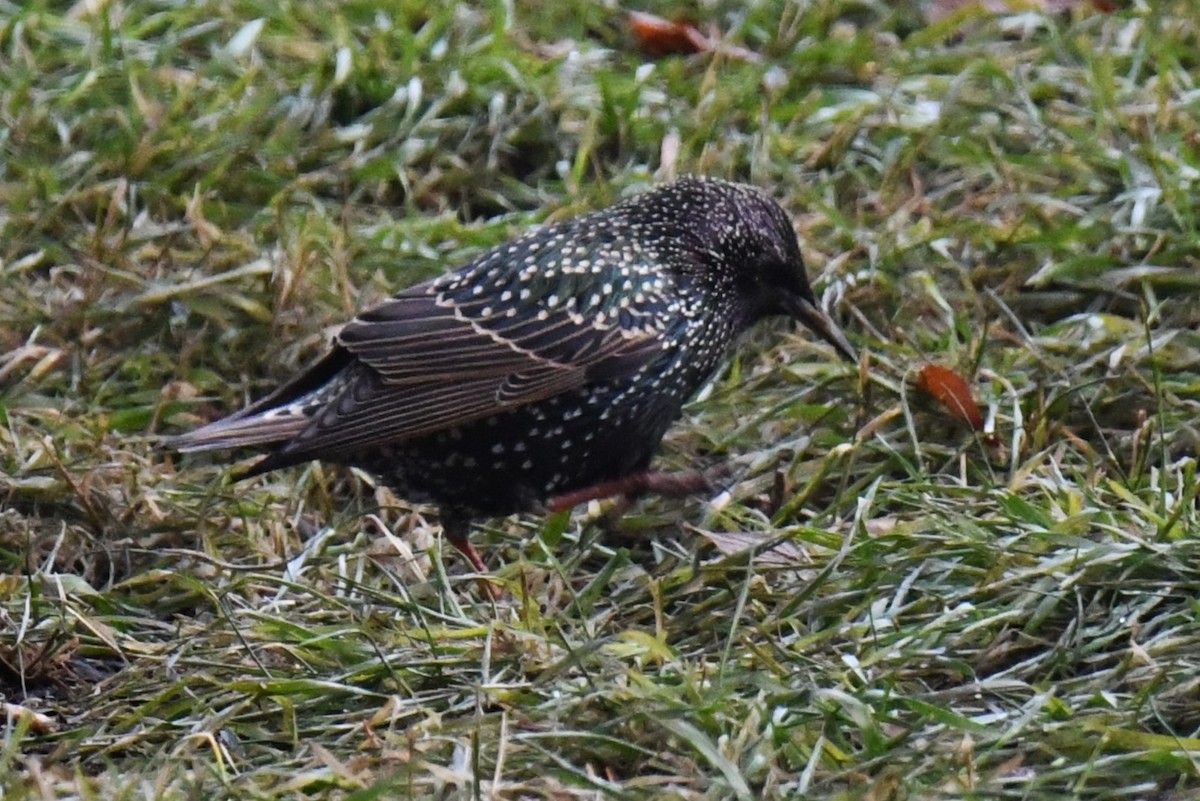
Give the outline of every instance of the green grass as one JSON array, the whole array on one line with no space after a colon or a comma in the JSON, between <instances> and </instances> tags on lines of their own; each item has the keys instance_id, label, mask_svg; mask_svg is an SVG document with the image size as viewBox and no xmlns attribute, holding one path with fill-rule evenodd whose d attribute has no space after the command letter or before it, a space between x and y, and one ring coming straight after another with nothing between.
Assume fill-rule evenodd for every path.
<instances>
[{"instance_id":1,"label":"green grass","mask_svg":"<svg viewBox=\"0 0 1200 801\"><path fill-rule=\"evenodd\" d=\"M1148 3L1114 14L956 16L927 27L914 7L852 2L718 4L699 15L763 57L761 65L713 54L646 61L631 43L620 11L581 0L427 8L425 3L50 3L0 3L0 692L0 795L11 799L768 798L1184 799L1200 795L1200 537L1196 501L1200 256L1200 40L1193 3ZM331 327L397 288L437 274L541 221L576 214L686 171L729 177L766 186L794 216L816 288L871 360L863 379L799 333L764 328L669 436L659 463L684 468L728 460L738 477L723 502L643 500L612 531L593 509L566 516L488 521L474 536L511 597L486 603L431 519L358 474L315 464L232 485L221 457L184 459L155 449L157 436L188 430L261 395L322 351ZM932 360L973 377L1003 447L985 446L915 391L916 369Z\"/></svg>"}]
</instances>

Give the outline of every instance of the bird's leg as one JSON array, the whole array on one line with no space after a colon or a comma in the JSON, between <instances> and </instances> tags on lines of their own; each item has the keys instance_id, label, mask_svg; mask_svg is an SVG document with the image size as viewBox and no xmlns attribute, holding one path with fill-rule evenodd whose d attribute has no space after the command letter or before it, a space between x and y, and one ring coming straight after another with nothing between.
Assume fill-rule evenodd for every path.
<instances>
[{"instance_id":1,"label":"bird's leg","mask_svg":"<svg viewBox=\"0 0 1200 801\"><path fill-rule=\"evenodd\" d=\"M496 600L502 597L502 593L491 581L488 577L489 570L486 564L469 540L470 526L470 519L444 514L441 522L446 539L458 550L480 576L478 580L481 591L492 600Z\"/></svg>"},{"instance_id":2,"label":"bird's leg","mask_svg":"<svg viewBox=\"0 0 1200 801\"><path fill-rule=\"evenodd\" d=\"M649 494L671 497L684 497L703 492L710 492L714 489L713 480L728 474L726 469L718 468L712 476L701 471L692 471L681 473L670 473L654 471L645 471L552 497L546 503L546 509L552 513L562 511L587 502L618 496L622 496L628 501Z\"/></svg>"}]
</instances>

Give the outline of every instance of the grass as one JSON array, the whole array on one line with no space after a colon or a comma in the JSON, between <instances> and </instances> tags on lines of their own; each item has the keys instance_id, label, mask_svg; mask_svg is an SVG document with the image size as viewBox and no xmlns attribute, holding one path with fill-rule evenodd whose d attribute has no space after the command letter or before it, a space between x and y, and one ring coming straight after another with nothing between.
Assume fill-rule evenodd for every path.
<instances>
[{"instance_id":1,"label":"grass","mask_svg":"<svg viewBox=\"0 0 1200 801\"><path fill-rule=\"evenodd\" d=\"M706 5L703 13L762 64L711 54L649 61L638 54L616 9L585 1L426 8L426 3L48 3L0 4L0 690L4 706L0 783L5 798L862 798L1183 799L1200 795L1200 534L1196 505L1200 109L1197 23L1191 3L1136 4L1113 15L960 14L926 25L914 6L843 2ZM729 460L738 478L720 503L644 500L612 531L595 520L601 509L488 522L474 536L511 598L485 603L430 519L363 476L316 464L234 485L221 458L180 460L154 444L256 398L321 352L331 327L393 290L447 269L537 223L581 212L685 171L731 177L769 187L795 218L816 288L871 360L865 373L845 369L799 332L760 330L667 439L660 463L681 468ZM1002 446L986 446L915 391L916 369L930 361L972 376Z\"/></svg>"}]
</instances>

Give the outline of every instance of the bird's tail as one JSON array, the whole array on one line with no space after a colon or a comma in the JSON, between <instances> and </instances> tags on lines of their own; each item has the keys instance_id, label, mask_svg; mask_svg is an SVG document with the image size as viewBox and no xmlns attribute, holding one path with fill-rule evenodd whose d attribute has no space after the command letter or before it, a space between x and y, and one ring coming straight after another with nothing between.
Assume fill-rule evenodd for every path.
<instances>
[{"instance_id":1,"label":"bird's tail","mask_svg":"<svg viewBox=\"0 0 1200 801\"><path fill-rule=\"evenodd\" d=\"M164 447L181 452L193 452L246 447L257 447L264 450L277 450L302 432L312 421L312 414L328 399L336 395L342 385L336 380L349 363L349 356L342 348L335 348L299 376L265 397L229 416L191 432L173 438L163 443Z\"/></svg>"},{"instance_id":2,"label":"bird's tail","mask_svg":"<svg viewBox=\"0 0 1200 801\"><path fill-rule=\"evenodd\" d=\"M293 407L283 407L244 417L237 415L217 421L189 433L174 437L164 443L165 448L185 453L214 450L279 445L290 440L301 432L312 420L301 411Z\"/></svg>"}]
</instances>

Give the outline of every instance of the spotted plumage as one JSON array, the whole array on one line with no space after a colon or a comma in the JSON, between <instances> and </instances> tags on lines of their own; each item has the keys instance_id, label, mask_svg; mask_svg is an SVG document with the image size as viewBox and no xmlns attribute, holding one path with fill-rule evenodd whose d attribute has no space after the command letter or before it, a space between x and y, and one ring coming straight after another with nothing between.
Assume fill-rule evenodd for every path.
<instances>
[{"instance_id":1,"label":"spotted plumage","mask_svg":"<svg viewBox=\"0 0 1200 801\"><path fill-rule=\"evenodd\" d=\"M406 499L438 505L449 538L482 570L483 565L467 541L470 519L538 509L550 498L645 473L663 435L689 399L723 362L739 335L762 318L780 314L797 318L833 345L842 356L853 359L853 348L813 299L791 223L783 210L756 188L710 179L688 178L631 198L611 208L545 227L486 252L460 270L406 290L351 320L337 335L333 349L305 373L245 410L177 439L174 446L184 451L251 446L267 453L244 474L253 475L314 459L359 466L376 474Z\"/></svg>"}]
</instances>

